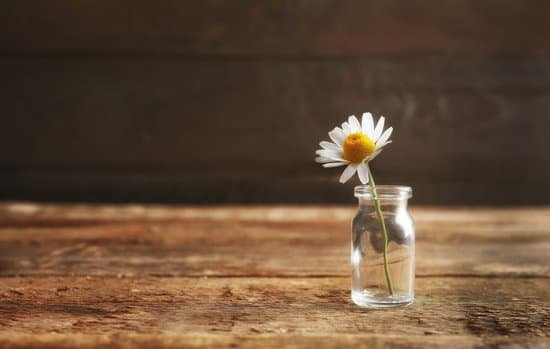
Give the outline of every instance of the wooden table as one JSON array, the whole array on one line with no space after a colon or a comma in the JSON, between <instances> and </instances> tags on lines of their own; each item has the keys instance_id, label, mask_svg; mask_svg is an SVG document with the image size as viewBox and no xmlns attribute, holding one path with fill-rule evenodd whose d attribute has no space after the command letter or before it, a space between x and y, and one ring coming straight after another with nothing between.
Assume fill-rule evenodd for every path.
<instances>
[{"instance_id":1,"label":"wooden table","mask_svg":"<svg viewBox=\"0 0 550 349\"><path fill-rule=\"evenodd\" d=\"M351 207L203 207L48 205L24 203L3 203L0 208L0 347L97 348L125 348L139 345L153 348L192 347L349 347L380 348L392 346L405 347L550 347L550 208L501 209L481 208L413 208L412 212L417 224L417 298L412 306L387 310L368 310L357 307L350 301L349 252L349 224L355 209Z\"/></svg>"}]
</instances>

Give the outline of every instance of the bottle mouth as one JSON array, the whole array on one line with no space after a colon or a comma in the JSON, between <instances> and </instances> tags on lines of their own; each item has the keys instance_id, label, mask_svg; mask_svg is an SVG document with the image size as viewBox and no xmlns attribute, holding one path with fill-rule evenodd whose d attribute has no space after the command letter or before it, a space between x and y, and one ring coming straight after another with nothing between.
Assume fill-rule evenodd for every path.
<instances>
[{"instance_id":1,"label":"bottle mouth","mask_svg":"<svg viewBox=\"0 0 550 349\"><path fill-rule=\"evenodd\" d=\"M401 199L408 199L412 197L412 188L408 186L386 185L376 185L376 191L378 199L394 199L392 200ZM362 185L354 187L354 194L358 199L363 200L370 200L374 199L372 191L372 187L368 185Z\"/></svg>"}]
</instances>

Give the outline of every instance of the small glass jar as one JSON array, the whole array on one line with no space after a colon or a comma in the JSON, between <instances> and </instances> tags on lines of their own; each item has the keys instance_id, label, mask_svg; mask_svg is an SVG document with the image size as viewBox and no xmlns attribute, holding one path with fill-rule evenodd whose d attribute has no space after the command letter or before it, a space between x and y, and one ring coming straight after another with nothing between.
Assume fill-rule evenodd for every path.
<instances>
[{"instance_id":1,"label":"small glass jar","mask_svg":"<svg viewBox=\"0 0 550 349\"><path fill-rule=\"evenodd\" d=\"M359 209L352 222L351 261L352 276L351 293L352 299L355 304L366 307L387 307L407 305L413 302L414 296L415 256L415 232L413 220L408 211L407 202L412 195L412 188L403 186L393 186L377 185L374 192L372 187L367 185L355 187L355 194L359 202Z\"/></svg>"}]
</instances>

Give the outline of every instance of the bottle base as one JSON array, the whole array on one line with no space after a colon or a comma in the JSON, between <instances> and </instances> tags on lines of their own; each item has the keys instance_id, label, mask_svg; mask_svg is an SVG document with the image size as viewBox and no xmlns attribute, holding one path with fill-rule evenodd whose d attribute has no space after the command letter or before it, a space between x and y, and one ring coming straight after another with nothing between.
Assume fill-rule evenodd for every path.
<instances>
[{"instance_id":1,"label":"bottle base","mask_svg":"<svg viewBox=\"0 0 550 349\"><path fill-rule=\"evenodd\" d=\"M369 308L382 308L395 307L406 306L412 304L414 300L414 297L410 295L402 295L396 294L392 295L376 293L372 293L367 291L360 292L356 291L352 291L351 296L354 303L359 306Z\"/></svg>"}]
</instances>

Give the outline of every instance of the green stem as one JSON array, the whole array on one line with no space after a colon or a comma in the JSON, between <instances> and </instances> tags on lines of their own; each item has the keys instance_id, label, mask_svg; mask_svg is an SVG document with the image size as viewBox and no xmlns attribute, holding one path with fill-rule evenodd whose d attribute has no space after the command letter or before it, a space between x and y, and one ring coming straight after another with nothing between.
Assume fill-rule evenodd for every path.
<instances>
[{"instance_id":1,"label":"green stem","mask_svg":"<svg viewBox=\"0 0 550 349\"><path fill-rule=\"evenodd\" d=\"M380 227L383 233L384 241L383 257L384 265L384 270L387 284L390 295L393 295L394 291L391 276L389 271L388 258L388 236L384 218L382 213L380 201L376 189L376 185L371 171L369 167L369 178L370 182L371 190L375 204L375 208L376 212L380 225Z\"/></svg>"}]
</instances>

